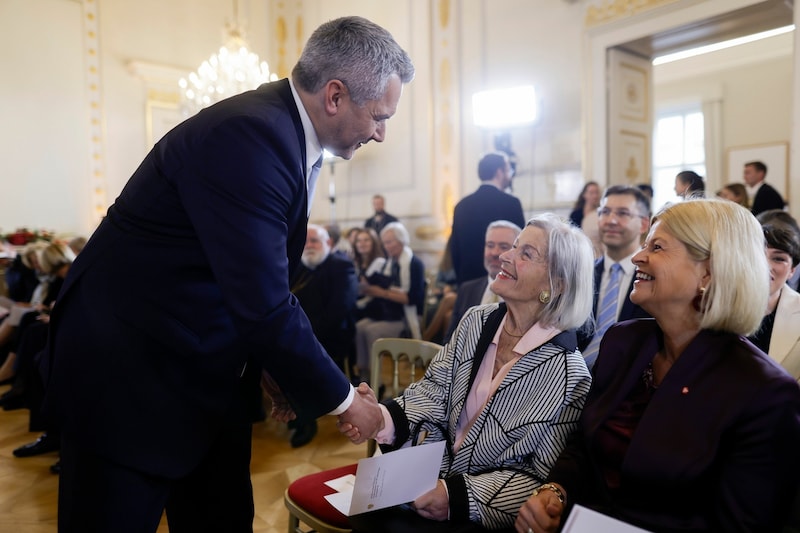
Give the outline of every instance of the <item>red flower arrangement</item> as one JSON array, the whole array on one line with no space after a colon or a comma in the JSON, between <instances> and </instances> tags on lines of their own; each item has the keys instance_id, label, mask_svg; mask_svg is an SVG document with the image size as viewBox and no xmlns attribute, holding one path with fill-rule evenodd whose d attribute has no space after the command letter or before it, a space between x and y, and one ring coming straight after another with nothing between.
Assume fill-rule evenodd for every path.
<instances>
[{"instance_id":1,"label":"red flower arrangement","mask_svg":"<svg viewBox=\"0 0 800 533\"><path fill-rule=\"evenodd\" d=\"M3 237L9 244L17 246L22 246L37 240L41 240L52 241L54 237L54 232L47 230L30 230L27 228L22 227L17 229L15 232L4 235Z\"/></svg>"}]
</instances>

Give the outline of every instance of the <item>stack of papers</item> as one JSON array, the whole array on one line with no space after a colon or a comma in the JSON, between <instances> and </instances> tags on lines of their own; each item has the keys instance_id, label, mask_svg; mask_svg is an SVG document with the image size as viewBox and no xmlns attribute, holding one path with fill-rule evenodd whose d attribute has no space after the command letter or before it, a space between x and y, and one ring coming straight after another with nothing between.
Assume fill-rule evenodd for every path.
<instances>
[{"instance_id":1,"label":"stack of papers","mask_svg":"<svg viewBox=\"0 0 800 533\"><path fill-rule=\"evenodd\" d=\"M324 497L339 511L347 516L373 511L410 502L436 487L444 451L445 441L401 449L374 457L362 459L358 463L356 475L349 475L329 481L326 484L338 492Z\"/></svg>"},{"instance_id":2,"label":"stack of papers","mask_svg":"<svg viewBox=\"0 0 800 533\"><path fill-rule=\"evenodd\" d=\"M573 508L564 526L563 533L648 533L647 530L642 529L576 504Z\"/></svg>"}]
</instances>

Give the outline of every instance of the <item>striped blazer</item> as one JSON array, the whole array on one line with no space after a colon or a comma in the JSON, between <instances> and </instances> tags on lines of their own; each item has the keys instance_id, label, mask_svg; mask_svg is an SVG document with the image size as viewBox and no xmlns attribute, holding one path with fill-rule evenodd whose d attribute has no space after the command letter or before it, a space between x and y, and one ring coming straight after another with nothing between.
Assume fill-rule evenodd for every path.
<instances>
[{"instance_id":1,"label":"striped blazer","mask_svg":"<svg viewBox=\"0 0 800 533\"><path fill-rule=\"evenodd\" d=\"M447 445L440 472L448 487L451 520L477 522L488 528L497 529L511 526L521 506L535 487L543 483L571 433L575 430L592 380L577 346L575 331L563 332L536 349L524 355L512 368L469 430L458 452L452 453L458 419L481 362L507 309L503 303L473 307L469 310L451 338L433 360L422 379L408 388L403 395L385 403L397 428L395 446L382 448L385 452L398 448L426 432L426 442L446 440Z\"/></svg>"}]
</instances>

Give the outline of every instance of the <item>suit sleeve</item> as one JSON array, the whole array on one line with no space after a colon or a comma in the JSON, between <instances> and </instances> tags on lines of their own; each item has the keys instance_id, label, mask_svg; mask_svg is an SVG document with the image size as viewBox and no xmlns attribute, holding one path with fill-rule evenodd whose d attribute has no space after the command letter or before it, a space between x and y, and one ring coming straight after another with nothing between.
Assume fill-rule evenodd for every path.
<instances>
[{"instance_id":1,"label":"suit sleeve","mask_svg":"<svg viewBox=\"0 0 800 533\"><path fill-rule=\"evenodd\" d=\"M303 169L298 150L285 139L287 134L278 127L255 118L236 117L223 122L211 130L199 147L200 157L186 164L190 166L176 183L185 208L199 238L245 350L255 355L280 386L289 401L316 416L331 411L345 399L349 391L349 383L313 335L310 322L289 290L289 263L286 250L289 234L298 230L298 219L305 225L306 194ZM298 215L297 209L302 209L302 217Z\"/></svg>"}]
</instances>

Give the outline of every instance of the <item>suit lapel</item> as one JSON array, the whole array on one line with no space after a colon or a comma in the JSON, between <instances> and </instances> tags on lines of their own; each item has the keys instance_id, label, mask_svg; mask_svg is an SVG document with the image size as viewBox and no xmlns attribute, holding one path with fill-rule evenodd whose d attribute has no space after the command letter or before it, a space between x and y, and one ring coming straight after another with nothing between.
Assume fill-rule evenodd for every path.
<instances>
[{"instance_id":1,"label":"suit lapel","mask_svg":"<svg viewBox=\"0 0 800 533\"><path fill-rule=\"evenodd\" d=\"M779 301L772 332L769 349L769 356L778 363L784 365L784 362L792 350L798 343L798 331L796 327L800 318L800 294L792 290L788 286L784 286L781 290L780 300Z\"/></svg>"}]
</instances>

